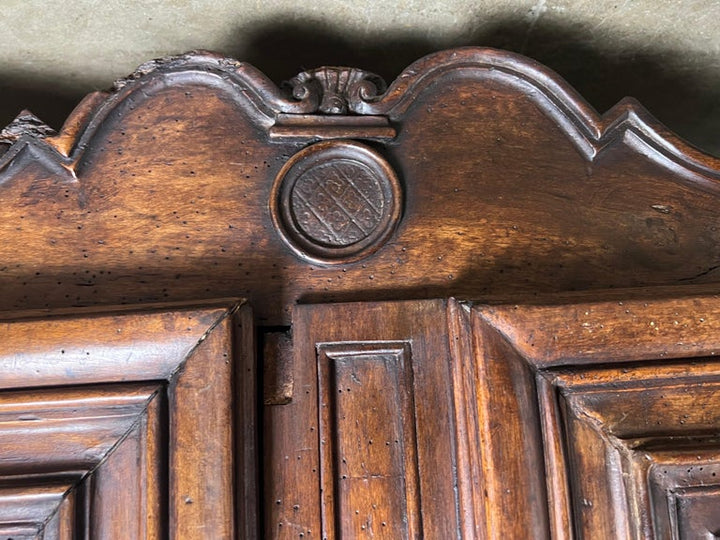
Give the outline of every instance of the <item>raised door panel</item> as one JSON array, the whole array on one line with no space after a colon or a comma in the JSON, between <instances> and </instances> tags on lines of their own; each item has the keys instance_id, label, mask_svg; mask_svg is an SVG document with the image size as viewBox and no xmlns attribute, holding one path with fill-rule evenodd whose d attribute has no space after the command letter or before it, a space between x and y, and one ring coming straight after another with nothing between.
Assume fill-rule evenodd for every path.
<instances>
[{"instance_id":1,"label":"raised door panel","mask_svg":"<svg viewBox=\"0 0 720 540\"><path fill-rule=\"evenodd\" d=\"M457 538L463 519L458 510L455 483L455 430L447 332L446 301L420 301L298 306L293 315L294 360L292 370L293 394L289 403L265 408L266 505L265 524L267 538Z\"/></svg>"},{"instance_id":2,"label":"raised door panel","mask_svg":"<svg viewBox=\"0 0 720 540\"><path fill-rule=\"evenodd\" d=\"M720 363L713 357L720 352L720 300L715 297L679 298L648 301L586 302L549 306L477 306L464 317L473 338L467 341L474 368L480 380L474 422L481 439L479 459L469 465L489 472L480 487L491 494L490 508L507 508L514 489L535 484L544 477L552 538L706 539L720 536L720 436ZM497 509L486 524L495 537L502 537L506 525ZM523 444L534 425L542 442L532 455ZM493 369L510 376L503 379L486 379ZM488 391L491 384L505 385L499 394ZM517 472L526 470L525 482L518 482ZM505 484L507 492L497 489ZM540 425L534 423L539 413ZM514 458L507 458L509 448Z\"/></svg>"},{"instance_id":3,"label":"raised door panel","mask_svg":"<svg viewBox=\"0 0 720 540\"><path fill-rule=\"evenodd\" d=\"M554 305L480 305L452 300L441 300L297 306L293 318L294 361L286 376L294 386L290 401L266 408L266 534L271 538L313 537L334 538L655 538L710 539L719 533L716 507L720 490L720 365L713 356L720 353L720 299L710 296L678 297L635 301L555 300Z\"/></svg>"},{"instance_id":4,"label":"raised door panel","mask_svg":"<svg viewBox=\"0 0 720 540\"><path fill-rule=\"evenodd\" d=\"M587 538L603 523L613 522L616 536L643 538L710 538L720 534L720 516L707 505L718 505L720 461L720 368L716 362L701 362L697 364L674 364L651 367L585 369L554 374L546 384L552 387L541 404L561 419L562 430L555 431L551 436L566 439L566 454L563 458L568 472L570 491L577 526Z\"/></svg>"},{"instance_id":5,"label":"raised door panel","mask_svg":"<svg viewBox=\"0 0 720 540\"><path fill-rule=\"evenodd\" d=\"M252 318L248 306L230 301L200 306L172 305L133 311L66 313L59 316L29 315L6 317L0 328L0 525L3 536L15 538L208 538L255 537L254 351Z\"/></svg>"},{"instance_id":6,"label":"raised door panel","mask_svg":"<svg viewBox=\"0 0 720 540\"><path fill-rule=\"evenodd\" d=\"M333 514L323 516L326 534L334 530L338 537L351 538L364 531L371 537L392 538L417 538L421 530L417 452L418 442L414 428L416 422L412 370L412 356L410 342L363 342L323 343L317 345L319 382L321 454L321 484L323 488L323 508Z\"/></svg>"}]
</instances>

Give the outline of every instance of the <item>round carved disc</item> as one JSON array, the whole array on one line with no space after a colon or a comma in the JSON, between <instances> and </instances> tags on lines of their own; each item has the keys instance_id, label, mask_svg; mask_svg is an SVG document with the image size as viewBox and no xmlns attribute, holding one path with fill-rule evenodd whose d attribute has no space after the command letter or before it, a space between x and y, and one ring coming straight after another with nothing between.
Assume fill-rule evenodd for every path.
<instances>
[{"instance_id":1,"label":"round carved disc","mask_svg":"<svg viewBox=\"0 0 720 540\"><path fill-rule=\"evenodd\" d=\"M276 179L271 202L271 212L279 231L287 243L301 256L318 262L337 263L352 261L369 254L379 248L398 222L401 210L401 189L395 173L389 165L377 152L359 143L344 141L327 141L312 145L295 154L284 166Z\"/></svg>"}]
</instances>

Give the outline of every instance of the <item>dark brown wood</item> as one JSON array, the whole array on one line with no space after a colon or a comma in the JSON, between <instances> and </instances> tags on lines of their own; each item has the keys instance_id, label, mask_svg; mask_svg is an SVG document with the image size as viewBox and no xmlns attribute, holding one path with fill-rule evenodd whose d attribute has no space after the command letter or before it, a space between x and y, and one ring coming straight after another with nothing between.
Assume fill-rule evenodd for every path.
<instances>
[{"instance_id":1,"label":"dark brown wood","mask_svg":"<svg viewBox=\"0 0 720 540\"><path fill-rule=\"evenodd\" d=\"M315 144L293 156L279 173L270 196L270 211L276 228L288 245L301 258L328 264L348 263L366 257L380 248L397 226L402 210L402 189L393 168L376 152L364 145L345 141L329 141Z\"/></svg>"},{"instance_id":2,"label":"dark brown wood","mask_svg":"<svg viewBox=\"0 0 720 540\"><path fill-rule=\"evenodd\" d=\"M76 538L89 536L103 538L220 538L256 536L255 495L254 393L252 318L247 306L228 301L211 305L166 305L137 311L100 311L58 317L41 314L4 320L0 327L0 385L0 528L7 537ZM243 486L235 495L235 470ZM250 424L248 438L244 424Z\"/></svg>"},{"instance_id":3,"label":"dark brown wood","mask_svg":"<svg viewBox=\"0 0 720 540\"><path fill-rule=\"evenodd\" d=\"M437 359L448 358L444 301L383 304L351 304L298 306L294 314L295 382L296 395L290 404L266 409L267 426L265 456L271 466L266 469L266 532L281 537L295 537L301 532L327 537L436 538L456 537L459 528L454 483L454 438L451 389L446 383L451 366Z\"/></svg>"},{"instance_id":4,"label":"dark brown wood","mask_svg":"<svg viewBox=\"0 0 720 540\"><path fill-rule=\"evenodd\" d=\"M390 84L357 68L324 67L305 71L280 88L250 65L202 51L147 63L112 89L87 96L57 133L26 111L0 133L0 397L0 534L9 537L98 538L702 538L720 535L718 426L720 301L715 295L720 276L718 214L720 161L686 145L630 98L600 116L557 76L531 60L502 51L469 48L438 53L417 61ZM220 297L247 298L242 302L211 300Z\"/></svg>"},{"instance_id":5,"label":"dark brown wood","mask_svg":"<svg viewBox=\"0 0 720 540\"><path fill-rule=\"evenodd\" d=\"M324 537L368 537L561 538L654 538L699 537L717 527L712 504L720 486L717 435L720 423L716 410L718 371L714 325L720 317L719 297L681 297L643 302L586 302L548 306L474 306L469 303L422 301L299 306L295 314L296 378L307 389L287 406L269 408L269 444L269 460L277 470L267 472L267 532L281 538L322 529ZM688 329L692 320L708 326ZM547 362L559 350L562 361ZM318 506L301 505L299 501L319 501ZM299 477L309 481L297 486Z\"/></svg>"},{"instance_id":6,"label":"dark brown wood","mask_svg":"<svg viewBox=\"0 0 720 540\"><path fill-rule=\"evenodd\" d=\"M519 434L508 420L508 412L515 411L526 422L543 429L545 475L532 454L526 451L521 459L507 461L481 450L486 469L508 481L513 467L524 467L536 480L545 476L553 538L702 538L719 530L716 515L711 506L717 492L720 461L716 437L720 423L717 413L718 362L712 357L719 352L714 326L720 316L720 298L710 296L641 302L583 303L573 305L485 307L472 307L473 335L503 335L505 351L478 350L474 358L491 360L494 365L510 365L518 359L536 380L514 377L506 387L506 398L522 404L489 411L490 422L497 422ZM495 448L503 442L497 435L481 448ZM527 395L539 405L540 423L533 405L523 401ZM479 400L478 417L482 423L482 404ZM530 485L527 479L510 485ZM497 381L486 374L482 380Z\"/></svg>"},{"instance_id":7,"label":"dark brown wood","mask_svg":"<svg viewBox=\"0 0 720 540\"><path fill-rule=\"evenodd\" d=\"M716 281L718 232L715 223L719 162L690 148L653 120L636 102L625 101L601 117L553 74L528 59L493 50L467 49L435 54L409 67L380 98L359 90L348 96L355 116L314 115L324 95L317 85L287 97L253 67L202 52L147 65L108 95L94 94L75 111L57 137L20 136L0 161L0 237L12 239L0 243L0 286L7 308L132 303L224 296L247 296L263 324L289 324L293 302L458 296L468 298L500 296L514 300L539 292ZM315 134L300 131L293 141L269 140L269 131L291 118L337 129L338 117L354 128L337 131L336 137L373 140L375 131L361 132L369 117L386 118L397 130L394 139L374 146L398 176L403 192L403 214L395 233L366 258L338 266L308 264L286 244L274 224L272 186L288 159L316 140Z\"/></svg>"},{"instance_id":8,"label":"dark brown wood","mask_svg":"<svg viewBox=\"0 0 720 540\"><path fill-rule=\"evenodd\" d=\"M292 399L294 391L293 366L293 351L292 340L288 332L264 332L263 338L262 362L263 401L264 405L281 405L289 403Z\"/></svg>"}]
</instances>

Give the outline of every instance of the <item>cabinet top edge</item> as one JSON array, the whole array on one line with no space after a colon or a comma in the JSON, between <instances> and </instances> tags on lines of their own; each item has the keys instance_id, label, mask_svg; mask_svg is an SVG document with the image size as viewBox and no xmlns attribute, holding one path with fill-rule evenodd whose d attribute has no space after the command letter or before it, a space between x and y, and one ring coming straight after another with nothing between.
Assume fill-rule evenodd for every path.
<instances>
[{"instance_id":1,"label":"cabinet top edge","mask_svg":"<svg viewBox=\"0 0 720 540\"><path fill-rule=\"evenodd\" d=\"M674 160L710 176L720 177L720 160L692 146L663 125L633 98L625 98L601 115L558 74L536 61L516 53L492 48L465 47L432 53L410 64L389 86L377 75L358 68L326 66L305 71L279 86L251 64L208 51L199 50L146 62L129 75L116 81L108 92L92 92L71 112L58 134L29 112L23 110L13 122L0 131L0 150L5 147L5 155L0 157L0 168L4 168L17 152L6 148L40 143L56 151L59 163L71 168L103 122L118 105L137 92L141 92L155 80L171 77L207 84L207 76L230 83L238 99L243 101L249 117L263 128L270 129L282 115L312 115L318 118L374 116L398 120L424 90L444 80L460 77L482 78L501 77L509 80L560 122L560 126L591 162L610 141L630 130Z\"/></svg>"}]
</instances>

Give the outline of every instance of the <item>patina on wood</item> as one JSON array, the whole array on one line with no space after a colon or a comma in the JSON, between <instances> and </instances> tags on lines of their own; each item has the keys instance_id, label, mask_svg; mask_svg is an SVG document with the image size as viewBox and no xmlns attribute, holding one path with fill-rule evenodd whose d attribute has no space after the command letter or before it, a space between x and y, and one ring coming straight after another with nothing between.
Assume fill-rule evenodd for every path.
<instances>
[{"instance_id":1,"label":"patina on wood","mask_svg":"<svg viewBox=\"0 0 720 540\"><path fill-rule=\"evenodd\" d=\"M225 296L247 296L264 324L288 324L291 304L300 301L371 299L444 296L521 298L539 292L716 281L719 262L716 203L720 165L668 133L631 99L623 102L601 117L555 75L528 59L494 50L462 49L432 55L409 67L381 96L372 92L364 78L352 87L345 114L321 115L323 88L310 77L301 90L285 94L252 66L206 53L196 53L146 65L107 94L92 94L77 108L58 135L42 138L31 130L17 137L0 164L0 286L7 308L129 303ZM402 217L392 236L365 258L329 265L307 262L284 241L274 225L273 183L291 157L321 138L361 140L373 147L392 167L403 189ZM383 122L393 130L388 138L376 137ZM273 130L281 127L290 138L273 138Z\"/></svg>"},{"instance_id":2,"label":"patina on wood","mask_svg":"<svg viewBox=\"0 0 720 540\"><path fill-rule=\"evenodd\" d=\"M208 538L257 537L257 512L255 422L254 330L251 312L245 303L230 300L199 305L171 304L109 310L86 309L82 312L2 314L0 329L0 492L0 533L5 538Z\"/></svg>"},{"instance_id":3,"label":"patina on wood","mask_svg":"<svg viewBox=\"0 0 720 540\"><path fill-rule=\"evenodd\" d=\"M315 538L659 538L716 534L720 526L713 512L720 491L716 404L720 266L718 208L720 161L696 151L671 134L630 98L600 116L557 76L529 59L501 51L473 48L436 53L411 65L391 84L357 68L324 67L303 72L280 88L250 65L202 51L149 63L108 91L88 95L57 134L26 111L0 134L0 294L3 300L0 406L0 459L21 468L5 470L0 489L0 530L5 534L128 536ZM86 456L84 475L61 474ZM264 408L258 425L255 398L261 385ZM55 425L58 419L86 434L67 433ZM209 301L218 297L246 298L240 304ZM110 493L123 505L101 505ZM50 424L50 439L37 434ZM256 352L263 368L255 375Z\"/></svg>"}]
</instances>

